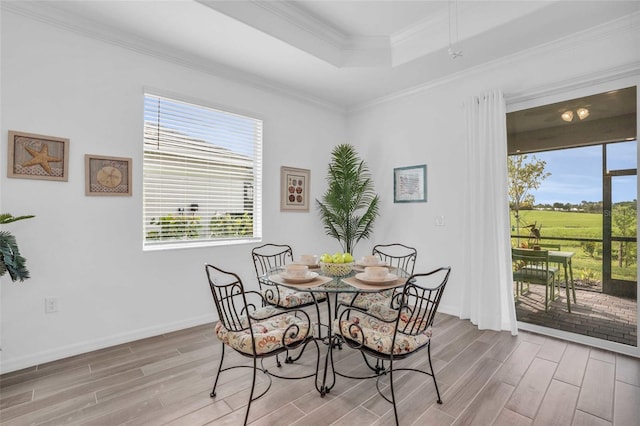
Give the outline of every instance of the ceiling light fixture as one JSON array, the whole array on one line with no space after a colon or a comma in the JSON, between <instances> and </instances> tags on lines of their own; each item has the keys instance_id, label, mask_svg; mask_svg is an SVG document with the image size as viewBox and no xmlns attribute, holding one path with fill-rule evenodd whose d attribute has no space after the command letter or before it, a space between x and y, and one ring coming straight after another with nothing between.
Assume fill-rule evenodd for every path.
<instances>
[{"instance_id":1,"label":"ceiling light fixture","mask_svg":"<svg viewBox=\"0 0 640 426\"><path fill-rule=\"evenodd\" d=\"M583 120L587 118L588 117L590 113L588 109L583 107L576 109L576 114L579 119L579 120ZM567 121L565 122L570 122L573 120L574 116L574 112L570 110L566 110L568 111L564 111L561 115L562 120Z\"/></svg>"},{"instance_id":2,"label":"ceiling light fixture","mask_svg":"<svg viewBox=\"0 0 640 426\"><path fill-rule=\"evenodd\" d=\"M573 119L573 112L569 110L562 113L561 116L562 119L567 122L571 122Z\"/></svg>"},{"instance_id":3,"label":"ceiling light fixture","mask_svg":"<svg viewBox=\"0 0 640 426\"><path fill-rule=\"evenodd\" d=\"M458 21L457 4L457 0L449 0L448 6L449 28L449 34L448 54L454 59L462 56L462 50L454 50L452 47L452 38L454 42L458 42ZM451 12L455 8L454 14ZM451 36L455 33L455 37Z\"/></svg>"},{"instance_id":4,"label":"ceiling light fixture","mask_svg":"<svg viewBox=\"0 0 640 426\"><path fill-rule=\"evenodd\" d=\"M589 115L589 110L585 108L579 108L576 112L580 120L582 120L588 117Z\"/></svg>"}]
</instances>

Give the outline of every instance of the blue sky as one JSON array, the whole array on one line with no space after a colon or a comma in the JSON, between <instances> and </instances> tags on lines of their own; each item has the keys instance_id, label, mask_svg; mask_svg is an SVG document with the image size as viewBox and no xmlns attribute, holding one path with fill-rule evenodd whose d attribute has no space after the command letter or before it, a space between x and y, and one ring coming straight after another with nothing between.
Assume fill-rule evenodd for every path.
<instances>
[{"instance_id":1,"label":"blue sky","mask_svg":"<svg viewBox=\"0 0 640 426\"><path fill-rule=\"evenodd\" d=\"M545 170L552 174L542 182L539 189L532 192L535 197L535 204L552 204L556 202L578 204L582 201L602 201L602 146L593 146L562 150L529 154L529 159L533 156L546 162ZM607 161L609 170L627 169L636 168L636 141L608 145ZM626 201L631 201L637 198L636 181L636 176L613 177L613 202Z\"/></svg>"}]
</instances>

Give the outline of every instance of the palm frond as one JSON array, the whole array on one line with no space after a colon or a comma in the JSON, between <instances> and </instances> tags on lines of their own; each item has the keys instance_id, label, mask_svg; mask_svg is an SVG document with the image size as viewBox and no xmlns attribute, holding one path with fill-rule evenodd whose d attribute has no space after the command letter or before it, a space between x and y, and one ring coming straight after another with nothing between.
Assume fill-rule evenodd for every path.
<instances>
[{"instance_id":1,"label":"palm frond","mask_svg":"<svg viewBox=\"0 0 640 426\"><path fill-rule=\"evenodd\" d=\"M343 144L335 147L332 153L332 161L329 165L327 177L328 188L321 200L316 200L326 234L338 240L344 251L352 252L357 242L370 237L374 221L379 213L378 207L379 197L374 191L373 182L365 162L358 157L354 147L348 144Z\"/></svg>"},{"instance_id":2,"label":"palm frond","mask_svg":"<svg viewBox=\"0 0 640 426\"><path fill-rule=\"evenodd\" d=\"M15 237L7 231L0 231L0 276L7 272L8 272L13 282L14 281L18 280L22 282L25 279L29 278L29 273L25 266L26 259L20 255L19 249Z\"/></svg>"},{"instance_id":3,"label":"palm frond","mask_svg":"<svg viewBox=\"0 0 640 426\"><path fill-rule=\"evenodd\" d=\"M26 259L20 254L16 239L12 234L6 231L0 231L0 277L8 272L13 282L17 280L22 282L29 277L29 272L25 267ZM16 216L6 213L0 214L0 224L6 224L34 217L33 215Z\"/></svg>"},{"instance_id":4,"label":"palm frond","mask_svg":"<svg viewBox=\"0 0 640 426\"><path fill-rule=\"evenodd\" d=\"M15 217L10 214L6 213L4 214L0 214L0 224L5 224L17 221L32 218L36 216L31 215L27 215Z\"/></svg>"}]
</instances>

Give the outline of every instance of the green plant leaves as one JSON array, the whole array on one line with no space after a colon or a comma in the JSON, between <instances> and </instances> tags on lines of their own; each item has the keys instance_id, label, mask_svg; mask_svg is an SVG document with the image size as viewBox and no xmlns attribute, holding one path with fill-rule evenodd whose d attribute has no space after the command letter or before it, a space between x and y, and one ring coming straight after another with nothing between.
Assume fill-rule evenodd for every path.
<instances>
[{"instance_id":1,"label":"green plant leaves","mask_svg":"<svg viewBox=\"0 0 640 426\"><path fill-rule=\"evenodd\" d=\"M5 224L25 219L27 219L35 217L36 216L31 215L27 215L15 217L10 214L6 213L2 214L0 214L0 224Z\"/></svg>"},{"instance_id":2,"label":"green plant leaves","mask_svg":"<svg viewBox=\"0 0 640 426\"><path fill-rule=\"evenodd\" d=\"M17 280L22 282L25 279L29 278L29 273L25 266L26 259L20 255L18 246L15 237L7 231L0 231L0 256L2 261L0 263L0 276L1 276L8 272L13 282Z\"/></svg>"},{"instance_id":3,"label":"green plant leaves","mask_svg":"<svg viewBox=\"0 0 640 426\"><path fill-rule=\"evenodd\" d=\"M13 282L17 280L22 282L29 277L29 273L25 266L26 259L20 255L19 249L15 237L10 233L6 231L0 231L0 277L8 272ZM12 214L4 213L0 215L0 224L6 224L35 217L32 215L27 215L14 217Z\"/></svg>"},{"instance_id":4,"label":"green plant leaves","mask_svg":"<svg viewBox=\"0 0 640 426\"><path fill-rule=\"evenodd\" d=\"M359 241L370 237L375 220L379 214L379 196L375 193L373 183L366 163L358 157L354 147L348 144L342 144L335 147L332 153L332 161L329 165L327 178L328 188L321 200L315 200L317 205L326 234L338 240L344 252L352 253L355 246Z\"/></svg>"}]
</instances>

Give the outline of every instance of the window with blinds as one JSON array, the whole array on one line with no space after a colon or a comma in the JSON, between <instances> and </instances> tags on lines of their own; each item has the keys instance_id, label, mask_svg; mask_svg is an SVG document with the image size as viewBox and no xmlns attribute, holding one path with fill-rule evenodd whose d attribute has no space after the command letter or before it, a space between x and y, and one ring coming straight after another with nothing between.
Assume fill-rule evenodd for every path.
<instances>
[{"instance_id":1,"label":"window with blinds","mask_svg":"<svg viewBox=\"0 0 640 426\"><path fill-rule=\"evenodd\" d=\"M144 249L221 244L261 238L261 178L262 156L262 120L145 93L144 104L143 206L144 224Z\"/></svg>"}]
</instances>

